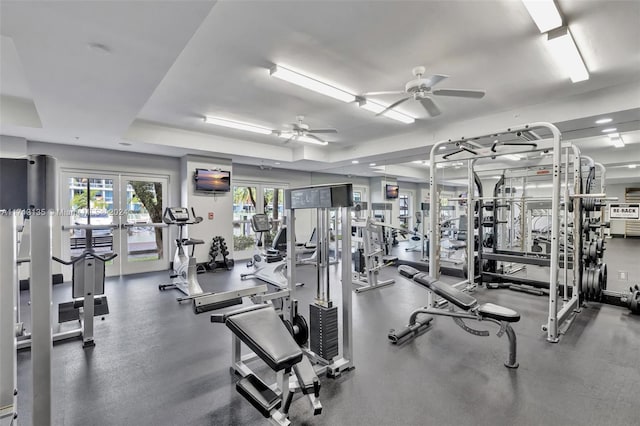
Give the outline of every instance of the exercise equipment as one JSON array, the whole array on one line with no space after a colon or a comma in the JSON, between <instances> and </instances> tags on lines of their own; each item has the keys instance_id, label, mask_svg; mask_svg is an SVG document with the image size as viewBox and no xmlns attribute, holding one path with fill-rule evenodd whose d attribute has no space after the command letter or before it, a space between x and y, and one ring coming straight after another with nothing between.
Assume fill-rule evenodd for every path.
<instances>
[{"instance_id":1,"label":"exercise equipment","mask_svg":"<svg viewBox=\"0 0 640 426\"><path fill-rule=\"evenodd\" d=\"M519 364L516 359L517 353L517 342L515 333L510 324L520 321L520 315L511 309L490 303L479 304L474 297L440 281L409 266L402 265L397 268L401 275L426 288L430 294L429 303L426 307L414 310L411 314L408 326L400 331L391 330L388 337L392 343L396 344L416 337L428 329L433 321L433 316L418 321L418 315L423 314L451 317L456 324L465 331L476 336L490 336L489 331L475 329L468 326L463 320L474 320L480 322L491 322L496 324L500 327L497 336L501 337L506 333L509 343L509 350L508 361L503 364L509 368L518 368ZM440 297L450 304L450 309L438 309L433 302L432 294Z\"/></svg>"},{"instance_id":2,"label":"exercise equipment","mask_svg":"<svg viewBox=\"0 0 640 426\"><path fill-rule=\"evenodd\" d=\"M353 355L352 296L352 282L351 233L345 230L351 230L352 219L350 210L353 205L353 190L351 184L312 186L285 190L285 205L287 221L287 251L292 254L296 248L295 229L296 214L301 210L315 209L317 237L316 275L317 281L315 300L310 306L309 335L309 345L305 352L314 365L317 374L325 373L330 377L338 377L344 372L354 368ZM331 297L329 248L331 236L329 223L331 212L335 212L339 218L343 230L341 242L341 280L340 285L342 315L338 316L338 307ZM290 302L284 306L283 317L295 323L294 319L297 314L295 256L289 256L287 260L290 297Z\"/></svg>"},{"instance_id":3,"label":"exercise equipment","mask_svg":"<svg viewBox=\"0 0 640 426\"><path fill-rule=\"evenodd\" d=\"M51 262L52 250L52 217L57 208L56 196L58 192L56 159L45 155L30 155L27 159L12 160L14 168L10 180L14 197L7 200L7 193L3 193L0 199L0 272L0 363L0 421L1 425L16 424L18 388L17 382L16 333L20 332L18 315L17 242L17 216L27 212L30 217L29 265L30 269L31 321L31 378L32 382L31 415L33 425L51 426L52 361L51 356L53 344L51 318L52 286ZM1 169L6 164L3 158Z\"/></svg>"},{"instance_id":4,"label":"exercise equipment","mask_svg":"<svg viewBox=\"0 0 640 426\"><path fill-rule=\"evenodd\" d=\"M211 318L211 322L224 323L233 333L232 343L234 364L231 369L242 377L236 384L236 390L246 399L266 418L276 425L289 425L288 413L295 393L300 392L308 397L315 416L321 414L322 408L319 397L321 387L320 382L311 363L300 347L301 338L296 339L292 333L293 326L282 321L271 304L261 304L223 314L214 314ZM241 354L241 343L243 343L277 375L276 383L270 386L243 362Z\"/></svg>"},{"instance_id":5,"label":"exercise equipment","mask_svg":"<svg viewBox=\"0 0 640 426\"><path fill-rule=\"evenodd\" d=\"M285 260L287 243L287 226L281 226L273 240L272 246L264 252L256 252L247 266L255 268L253 272L241 274L241 279L255 278L281 289L287 288L288 284L287 275L287 264ZM262 240L262 234L271 231L271 225L267 215L257 213L252 216L251 221L251 226L257 237L256 247L259 247L258 242Z\"/></svg>"},{"instance_id":6,"label":"exercise equipment","mask_svg":"<svg viewBox=\"0 0 640 426\"><path fill-rule=\"evenodd\" d=\"M209 252L209 261L207 265L209 270L214 271L218 268L223 268L227 270L231 270L234 264L234 260L229 258L229 250L224 238L221 236L215 236L212 240Z\"/></svg>"},{"instance_id":7,"label":"exercise equipment","mask_svg":"<svg viewBox=\"0 0 640 426\"><path fill-rule=\"evenodd\" d=\"M380 270L387 266L395 264L398 260L397 256L389 255L385 255L385 242L384 238L385 230L389 225L383 222L377 222L370 218L367 218L364 223L360 222L353 222L360 231L357 233L360 237L352 237L353 241L358 243L359 246L355 253L356 257L355 268L353 275L352 283L359 286L353 290L358 293L387 286L392 284L396 281L392 279L386 280L379 280L379 274Z\"/></svg>"},{"instance_id":8,"label":"exercise equipment","mask_svg":"<svg viewBox=\"0 0 640 426\"><path fill-rule=\"evenodd\" d=\"M189 298L196 297L203 293L197 277L197 262L194 254L196 245L204 244L203 240L191 238L184 238L184 228L189 225L199 224L203 219L197 216L193 208L189 212L189 209L184 207L166 207L163 216L164 223L168 225L176 225L178 228L178 238L175 240L177 249L174 258L171 276L172 282L168 284L161 284L158 286L161 291L168 289L177 289ZM188 256L184 247L191 247L191 252Z\"/></svg>"},{"instance_id":9,"label":"exercise equipment","mask_svg":"<svg viewBox=\"0 0 640 426\"><path fill-rule=\"evenodd\" d=\"M80 328L54 334L53 339L55 341L76 337L81 337L83 341L83 348L95 346L93 335L94 316L103 316L109 313L107 298L104 294L105 264L117 257L116 252L103 256L96 253L92 244L92 235L94 230L112 229L112 226L96 225L75 225L71 226L64 226L62 230L85 230L85 248L82 253L68 261L63 260L53 256L52 259L64 265L72 265L72 293L73 301L59 304L58 317L59 323L76 320L80 322Z\"/></svg>"}]
</instances>

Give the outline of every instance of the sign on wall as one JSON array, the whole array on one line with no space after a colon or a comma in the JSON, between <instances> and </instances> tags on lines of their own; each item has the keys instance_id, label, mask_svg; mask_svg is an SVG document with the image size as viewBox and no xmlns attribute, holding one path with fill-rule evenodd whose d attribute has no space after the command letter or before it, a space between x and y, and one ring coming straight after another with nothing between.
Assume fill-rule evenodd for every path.
<instances>
[{"instance_id":1,"label":"sign on wall","mask_svg":"<svg viewBox=\"0 0 640 426\"><path fill-rule=\"evenodd\" d=\"M627 220L640 220L640 204L609 204L609 218L613 220L614 219Z\"/></svg>"}]
</instances>

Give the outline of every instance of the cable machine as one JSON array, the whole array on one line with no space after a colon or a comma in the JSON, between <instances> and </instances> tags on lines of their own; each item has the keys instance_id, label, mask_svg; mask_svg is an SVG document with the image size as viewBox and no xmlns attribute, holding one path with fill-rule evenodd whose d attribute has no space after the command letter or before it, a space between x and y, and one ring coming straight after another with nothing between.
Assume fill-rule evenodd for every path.
<instances>
[{"instance_id":1,"label":"cable machine","mask_svg":"<svg viewBox=\"0 0 640 426\"><path fill-rule=\"evenodd\" d=\"M316 265L316 273L317 283L315 301L310 306L310 339L308 348L304 348L306 354L316 365L317 374L325 372L332 377L337 377L344 371L354 368L353 359L352 301L351 250L351 208L353 204L353 195L352 184L338 184L314 186L285 190L285 207L288 220L287 251L294 254L296 248L295 227L296 213L300 210L316 209L317 250ZM342 228L341 279L342 327L340 328L338 318L338 308L331 296L330 289L329 251L330 239L330 210L339 208ZM290 304L285 308L284 317L293 322L298 310L298 302L295 298L296 282L295 256L287 257L289 277ZM341 330L342 339L338 338Z\"/></svg>"}]
</instances>

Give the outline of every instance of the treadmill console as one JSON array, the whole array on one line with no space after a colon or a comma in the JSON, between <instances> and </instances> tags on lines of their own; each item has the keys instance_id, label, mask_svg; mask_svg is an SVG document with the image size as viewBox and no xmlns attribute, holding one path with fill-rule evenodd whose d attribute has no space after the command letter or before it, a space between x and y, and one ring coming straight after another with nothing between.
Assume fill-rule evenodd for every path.
<instances>
[{"instance_id":1,"label":"treadmill console","mask_svg":"<svg viewBox=\"0 0 640 426\"><path fill-rule=\"evenodd\" d=\"M254 232L267 232L271 230L271 225L270 225L268 216L265 214L257 213L252 216L251 221L252 228Z\"/></svg>"}]
</instances>

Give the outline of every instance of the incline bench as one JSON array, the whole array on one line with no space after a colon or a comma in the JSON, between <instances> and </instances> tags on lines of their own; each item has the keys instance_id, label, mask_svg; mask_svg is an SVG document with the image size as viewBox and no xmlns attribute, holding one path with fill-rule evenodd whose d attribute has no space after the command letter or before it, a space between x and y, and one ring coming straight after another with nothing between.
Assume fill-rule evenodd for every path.
<instances>
[{"instance_id":1,"label":"incline bench","mask_svg":"<svg viewBox=\"0 0 640 426\"><path fill-rule=\"evenodd\" d=\"M267 418L273 423L280 425L289 425L288 413L294 394L298 390L309 397L315 415L321 414L322 407L319 401L320 382L311 363L287 329L271 304L260 304L223 314L213 314L210 322L225 323L233 333L233 346L239 348L240 342L244 343L278 375L277 384L270 386L265 383L243 363L243 369L234 369L244 377L236 383L236 390ZM291 376L292 369L295 374L295 378Z\"/></svg>"},{"instance_id":2,"label":"incline bench","mask_svg":"<svg viewBox=\"0 0 640 426\"><path fill-rule=\"evenodd\" d=\"M398 343L404 340L416 337L428 328L433 318L429 317L421 321L417 321L418 314L427 314L452 317L455 323L468 333L478 336L489 336L489 332L485 330L476 330L469 327L464 323L463 319L492 322L501 326L496 336L500 337L506 333L509 341L509 359L504 365L509 368L517 368L518 364L516 360L516 336L510 324L520 320L520 314L510 309L490 303L479 304L474 297L440 281L407 265L403 265L398 268L399 273L449 302L451 309L440 309L433 307L425 307L412 312L408 326L400 331L391 330L388 337L394 343ZM456 311L453 305L460 309Z\"/></svg>"}]
</instances>

